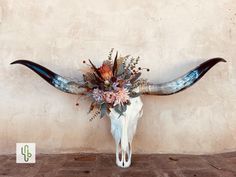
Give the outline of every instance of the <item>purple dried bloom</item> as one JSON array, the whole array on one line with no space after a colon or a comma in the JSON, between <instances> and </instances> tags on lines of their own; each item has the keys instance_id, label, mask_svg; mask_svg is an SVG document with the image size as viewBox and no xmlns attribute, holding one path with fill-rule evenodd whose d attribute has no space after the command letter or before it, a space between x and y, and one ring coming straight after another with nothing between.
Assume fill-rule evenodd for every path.
<instances>
[{"instance_id":1,"label":"purple dried bloom","mask_svg":"<svg viewBox=\"0 0 236 177\"><path fill-rule=\"evenodd\" d=\"M99 102L103 101L103 91L99 89L94 89L92 95L95 100L95 101Z\"/></svg>"},{"instance_id":2,"label":"purple dried bloom","mask_svg":"<svg viewBox=\"0 0 236 177\"><path fill-rule=\"evenodd\" d=\"M112 85L113 89L116 91L119 89L118 85L119 83L118 82L114 82Z\"/></svg>"}]
</instances>

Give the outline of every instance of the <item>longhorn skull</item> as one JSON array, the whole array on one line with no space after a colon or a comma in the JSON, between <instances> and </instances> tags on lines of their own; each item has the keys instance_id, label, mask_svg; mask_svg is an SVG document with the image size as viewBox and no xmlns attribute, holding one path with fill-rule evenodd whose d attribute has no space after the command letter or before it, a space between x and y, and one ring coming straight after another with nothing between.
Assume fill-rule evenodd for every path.
<instances>
[{"instance_id":1,"label":"longhorn skull","mask_svg":"<svg viewBox=\"0 0 236 177\"><path fill-rule=\"evenodd\" d=\"M127 109L122 116L114 110L116 109L111 109L108 115L110 117L111 125L111 132L115 141L116 147L116 164L120 167L124 168L129 167L131 163L132 149L132 140L136 130L138 120L142 115L143 111L142 108L143 104L139 95L138 97L129 99L131 103L127 108ZM206 61L184 75L172 81L159 84L151 83L145 83L140 85L135 89L136 93L142 94L157 95L169 95L174 94L183 90L191 86L204 76L204 74L216 64L219 62L227 62L221 58L214 58ZM75 94L79 95L84 93L85 89L81 85L81 84L65 78L34 62L26 60L18 60L11 63L12 64L20 64L24 65L34 71L44 79L50 84L60 90L67 93Z\"/></svg>"},{"instance_id":2,"label":"longhorn skull","mask_svg":"<svg viewBox=\"0 0 236 177\"><path fill-rule=\"evenodd\" d=\"M124 114L119 118L117 117L121 116L113 109L111 111L109 115L111 122L111 132L115 141L116 147L116 164L120 167L129 167L131 163L132 149L132 143L133 137L136 131L138 120L142 116L143 112L143 104L140 98L141 97L131 98L131 103Z\"/></svg>"}]
</instances>

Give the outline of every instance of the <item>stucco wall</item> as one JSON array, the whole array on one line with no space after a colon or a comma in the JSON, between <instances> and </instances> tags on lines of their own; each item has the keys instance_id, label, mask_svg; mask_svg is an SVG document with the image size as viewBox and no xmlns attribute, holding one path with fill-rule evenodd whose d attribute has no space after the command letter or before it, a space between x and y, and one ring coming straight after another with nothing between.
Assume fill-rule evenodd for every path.
<instances>
[{"instance_id":1,"label":"stucco wall","mask_svg":"<svg viewBox=\"0 0 236 177\"><path fill-rule=\"evenodd\" d=\"M222 152L236 150L236 60L236 0L202 0L156 1L136 0L114 1L106 0L96 1L88 0L84 1L72 0L0 0L0 154L15 153L15 142L37 142L37 152L44 153L87 152L114 152L114 144L110 131L110 119L95 120L89 123L87 114L89 101L81 100L79 108L75 106L77 97L63 93L52 87L34 73L22 66L18 65L10 66L9 63L17 59L30 59L43 65L64 76L75 78L81 78L79 69L83 66L82 59L92 59L97 65L107 56L112 46L122 54L130 54L141 57L141 65L151 68L151 72L142 75L152 81L161 82L170 80L183 74L207 59L219 56L224 58L229 62L217 65L197 84L184 92L167 97L143 96L144 108L144 114L139 123L137 132L133 144L135 153L192 153L197 154Z\"/></svg>"}]
</instances>

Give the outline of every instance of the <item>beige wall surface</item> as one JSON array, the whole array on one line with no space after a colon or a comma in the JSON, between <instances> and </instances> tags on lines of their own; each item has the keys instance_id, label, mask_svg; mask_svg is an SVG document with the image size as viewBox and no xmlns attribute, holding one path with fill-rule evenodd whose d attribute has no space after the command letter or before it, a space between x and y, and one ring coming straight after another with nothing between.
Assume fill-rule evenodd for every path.
<instances>
[{"instance_id":1,"label":"beige wall surface","mask_svg":"<svg viewBox=\"0 0 236 177\"><path fill-rule=\"evenodd\" d=\"M76 106L77 97L59 91L52 87L30 70L20 65L8 65L15 59L27 59L39 63L64 76L80 79L81 75L82 60L91 59L98 65L107 57L110 49L114 48L124 55L128 54L141 57L141 65L151 68L151 72L144 73L143 77L156 82L168 81L185 73L207 59L215 57L224 57L229 62L218 64L204 76L202 80L188 90L175 95L165 97L149 96L143 96L144 108L144 114L139 123L133 146L135 153L189 153L196 154L226 152L236 150L236 51L236 0L180 0L176 1L166 0L130 0L118 1L102 0L98 1L84 0L0 0L0 154L14 153L16 142L37 142L37 153L96 152L115 152L115 147L110 131L110 122L108 118L89 122L90 115L87 115L89 100L80 100L80 106Z\"/></svg>"}]
</instances>

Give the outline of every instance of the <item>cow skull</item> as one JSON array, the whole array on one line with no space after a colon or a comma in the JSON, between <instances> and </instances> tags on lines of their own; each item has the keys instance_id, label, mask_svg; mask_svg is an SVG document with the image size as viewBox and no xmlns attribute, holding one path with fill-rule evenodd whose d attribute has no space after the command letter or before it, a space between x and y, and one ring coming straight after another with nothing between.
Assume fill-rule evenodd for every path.
<instances>
[{"instance_id":1,"label":"cow skull","mask_svg":"<svg viewBox=\"0 0 236 177\"><path fill-rule=\"evenodd\" d=\"M129 167L131 163L132 149L132 140L136 130L138 120L142 115L143 111L142 108L143 104L139 96L135 98L131 98L131 104L127 106L127 110L121 115L111 108L109 115L111 122L111 132L115 140L116 146L116 164L120 167ZM214 58L206 61L184 75L180 77L169 82L162 83L158 84L152 83L144 83L138 86L134 91L138 94L161 95L169 95L177 93L191 86L203 77L207 71L211 69L213 66L219 62L227 62L221 58ZM44 79L50 84L60 90L67 93L75 94L79 95L85 93L85 88L81 87L80 83L72 81L61 76L38 64L31 61L25 60L17 60L10 64L22 64L34 71Z\"/></svg>"},{"instance_id":2,"label":"cow skull","mask_svg":"<svg viewBox=\"0 0 236 177\"><path fill-rule=\"evenodd\" d=\"M143 104L140 97L130 99L131 103L127 108L127 109L124 113L124 115L121 115L118 113L113 109L111 109L111 111L109 115L111 122L111 132L115 141L116 147L116 164L120 167L125 168L129 167L131 163L132 151L132 142L134 135L135 134L138 121L141 117L143 113Z\"/></svg>"}]
</instances>

